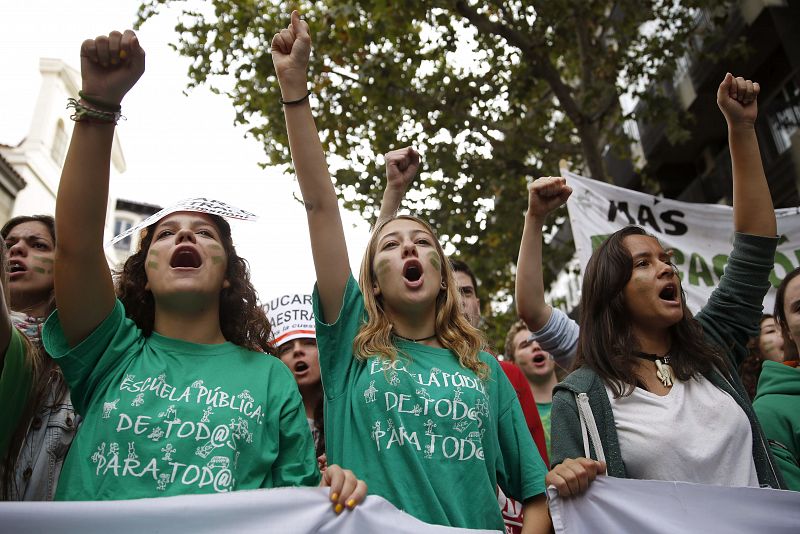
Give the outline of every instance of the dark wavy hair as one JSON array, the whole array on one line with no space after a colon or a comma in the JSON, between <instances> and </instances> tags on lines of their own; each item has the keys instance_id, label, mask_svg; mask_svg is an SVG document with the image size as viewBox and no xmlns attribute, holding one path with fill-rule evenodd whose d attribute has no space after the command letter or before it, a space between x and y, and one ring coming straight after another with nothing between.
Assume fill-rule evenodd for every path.
<instances>
[{"instance_id":1,"label":"dark wavy hair","mask_svg":"<svg viewBox=\"0 0 800 534\"><path fill-rule=\"evenodd\" d=\"M52 408L61 404L68 393L68 388L60 368L44 349L41 343L33 343L23 335L27 364L31 367L32 381L25 407L13 432L5 455L0 461L0 500L11 500L13 492L18 458L20 450L27 436L32 419L44 408ZM54 243L56 242L55 221L51 215L17 216L7 221L0 229L1 244L0 249L0 262L2 262L2 283L6 284L5 276L8 260L5 240L13 229L20 224L31 222L40 222L47 228ZM56 308L54 292L51 292L49 309L50 313ZM52 390L53 405L45 405Z\"/></svg>"},{"instance_id":2,"label":"dark wavy hair","mask_svg":"<svg viewBox=\"0 0 800 534\"><path fill-rule=\"evenodd\" d=\"M790 347L787 343L793 343L797 349L797 345L786 335L790 332L785 311L785 294L789 283L800 274L800 266L787 274L783 279L777 290L775 299L774 310L774 317L782 333L784 340L785 354ZM795 357L792 353L796 352L789 349L788 353L792 354L791 359Z\"/></svg>"},{"instance_id":3,"label":"dark wavy hair","mask_svg":"<svg viewBox=\"0 0 800 534\"><path fill-rule=\"evenodd\" d=\"M276 351L270 340L272 336L270 323L258 300L257 294L250 280L249 267L247 261L238 256L232 241L230 225L220 216L209 214L220 235L228 259L225 274L230 286L221 290L219 312L220 328L226 340L250 350L274 355ZM140 327L146 337L153 332L155 313L155 305L152 293L145 289L147 282L145 267L147 255L152 241L156 223L144 229L139 250L127 259L122 269L117 274L117 294L125 308L127 316Z\"/></svg>"},{"instance_id":4,"label":"dark wavy hair","mask_svg":"<svg viewBox=\"0 0 800 534\"><path fill-rule=\"evenodd\" d=\"M632 275L633 258L624 243L626 237L636 235L654 237L638 226L628 226L610 235L592 255L587 265L583 280L580 317L580 331L574 367L587 366L604 379L617 398L631 394L636 386L641 384L637 372L637 358L634 353L639 350L639 344L632 330L630 315L622 292ZM671 342L670 355L670 365L679 379L687 380L699 374L708 373L715 366L730 376L730 365L719 348L706 342L701 325L695 320L686 305L685 294L681 286L682 318L669 328Z\"/></svg>"},{"instance_id":5,"label":"dark wavy hair","mask_svg":"<svg viewBox=\"0 0 800 534\"><path fill-rule=\"evenodd\" d=\"M754 400L756 394L758 381L761 373L764 359L760 349L760 341L761 333L759 328L759 334L748 342L748 354L740 363L738 371L743 385L751 401ZM759 321L759 327L766 319L772 319L774 316L767 314L762 314L761 318Z\"/></svg>"}]
</instances>

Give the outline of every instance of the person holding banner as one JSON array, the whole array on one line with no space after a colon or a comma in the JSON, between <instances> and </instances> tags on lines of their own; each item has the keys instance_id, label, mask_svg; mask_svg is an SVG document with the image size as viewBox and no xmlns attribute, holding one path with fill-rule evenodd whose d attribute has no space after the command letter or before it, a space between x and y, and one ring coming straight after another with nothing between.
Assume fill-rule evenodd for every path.
<instances>
[{"instance_id":1,"label":"person holding banner","mask_svg":"<svg viewBox=\"0 0 800 534\"><path fill-rule=\"evenodd\" d=\"M551 418L552 466L546 480L564 496L581 494L599 472L619 477L693 482L716 485L785 487L760 426L735 369L747 353L747 342L757 331L776 244L776 222L754 128L759 84L727 74L719 87L717 102L727 122L733 170L735 243L724 275L704 309L693 318L687 309L681 283L666 251L640 227L629 226L611 235L593 254L584 274L580 327L568 320L560 321L567 349L578 333L576 370L555 388ZM541 223L545 214L564 202L571 191L562 178L543 178L532 183L521 252L520 271L526 254L525 275L518 277L517 298L529 292L536 297L523 305L528 318L536 319L532 329L548 323L553 316L533 284L541 283Z\"/></svg>"},{"instance_id":2,"label":"person holding banner","mask_svg":"<svg viewBox=\"0 0 800 534\"><path fill-rule=\"evenodd\" d=\"M317 278L313 298L322 377L326 398L326 442L328 459L346 466L360 466L372 491L415 517L432 524L502 530L503 522L495 495L498 484L504 492L524 503L525 532L547 532L550 527L544 495L544 467L531 438L514 391L492 356L480 350L484 343L479 331L469 324L461 310L452 270L431 227L419 218L404 216L385 219L374 228L362 264L359 284L351 274L338 202L308 100L307 67L312 43L307 24L293 11L290 26L274 36L272 52L282 98L292 156L307 215Z\"/></svg>"},{"instance_id":3,"label":"person holding banner","mask_svg":"<svg viewBox=\"0 0 800 534\"><path fill-rule=\"evenodd\" d=\"M215 212L226 212L219 202L202 201L167 214L144 229L139 250L127 260L118 280L118 300L102 247L107 200L111 146L122 99L144 72L144 53L135 34L129 30L84 41L81 48L82 99L70 101L76 123L59 186L56 207L57 232L55 282L58 309L45 323L42 341L64 371L76 408L85 421L67 457L56 497L61 500L108 500L222 492L284 486L316 485L320 480L311 435L303 415L302 401L291 374L282 363L264 353L272 353L269 324L251 283L246 262L235 253L228 222ZM364 483L337 466L329 466L324 475L337 513L362 501L366 491Z\"/></svg>"},{"instance_id":4,"label":"person holding banner","mask_svg":"<svg viewBox=\"0 0 800 534\"><path fill-rule=\"evenodd\" d=\"M800 275L800 267L787 274L778 288L775 301L775 317L786 344L786 352L790 355L789 359L780 361L765 358L758 382L757 392L753 404L778 465L786 481L788 489L800 492L800 361L797 357L797 339L800 339Z\"/></svg>"}]
</instances>

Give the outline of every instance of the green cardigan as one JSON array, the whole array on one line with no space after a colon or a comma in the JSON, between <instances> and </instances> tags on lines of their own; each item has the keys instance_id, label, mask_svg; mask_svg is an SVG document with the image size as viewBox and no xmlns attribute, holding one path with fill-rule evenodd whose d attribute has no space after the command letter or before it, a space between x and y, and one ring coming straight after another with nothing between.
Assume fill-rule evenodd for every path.
<instances>
[{"instance_id":1,"label":"green cardigan","mask_svg":"<svg viewBox=\"0 0 800 534\"><path fill-rule=\"evenodd\" d=\"M747 344L750 338L757 335L763 299L769 287L768 277L772 269L777 239L737 233L734 239L734 246L723 276L703 309L693 318L700 323L707 341L721 347L735 370L747 353ZM566 459L585 456L581 427L575 396L579 393L586 393L597 425L607 464L607 475L629 479L621 453L612 408L602 380L593 370L583 365L554 388L551 416L551 465L555 466ZM753 440L753 457L760 485L784 489L785 485L745 390L734 371L733 380L729 380L716 370L704 375L708 380L731 396L746 414L751 424ZM594 447L590 445L592 457L597 458Z\"/></svg>"}]
</instances>

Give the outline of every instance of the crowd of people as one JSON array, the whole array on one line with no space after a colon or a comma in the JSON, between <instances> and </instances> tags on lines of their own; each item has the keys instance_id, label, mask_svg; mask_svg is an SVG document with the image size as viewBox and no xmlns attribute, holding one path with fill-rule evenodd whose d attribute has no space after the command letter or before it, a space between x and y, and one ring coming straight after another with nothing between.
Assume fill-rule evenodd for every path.
<instances>
[{"instance_id":1,"label":"crowd of people","mask_svg":"<svg viewBox=\"0 0 800 534\"><path fill-rule=\"evenodd\" d=\"M693 316L668 251L643 229L632 225L614 233L594 252L584 272L578 321L546 303L542 270L544 221L572 192L563 177L541 177L530 184L517 265L515 299L519 320L510 327L501 358L483 337L478 281L467 264L447 257L433 228L421 218L396 213L420 166L420 154L410 146L386 154L387 189L357 277L351 271L338 202L309 102L308 62L312 48L308 25L293 11L289 26L274 35L271 48L291 152L306 211L317 280L312 293L262 306L224 217L200 211L171 212L142 231L140 248L112 278L103 250L111 145L123 98L144 72L144 52L132 30L85 41L81 48L81 98L70 102L76 122L58 190L55 216L16 217L3 225L0 268L0 400L0 471L3 500L101 500L142 498L289 486L328 486L335 513L355 508L368 493L380 496L419 520L439 525L540 532L550 532L546 486L569 498L585 492L597 475L800 491L800 391L796 339L800 339L800 271L789 273L778 290L774 315L761 315L777 240L776 220L754 130L759 84L727 74L718 89L717 103L727 123L733 172L733 248L725 272L705 307ZM284 301L305 309L298 319L279 326L280 307ZM505 502L520 503L518 514L507 513Z\"/></svg>"}]
</instances>

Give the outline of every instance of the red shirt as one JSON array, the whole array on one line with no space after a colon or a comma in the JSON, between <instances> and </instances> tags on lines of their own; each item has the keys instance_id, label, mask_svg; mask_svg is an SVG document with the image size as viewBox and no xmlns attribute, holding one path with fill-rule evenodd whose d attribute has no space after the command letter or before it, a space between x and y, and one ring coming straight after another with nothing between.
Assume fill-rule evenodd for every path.
<instances>
[{"instance_id":1,"label":"red shirt","mask_svg":"<svg viewBox=\"0 0 800 534\"><path fill-rule=\"evenodd\" d=\"M499 361L500 364L516 392L518 398L529 429L544 462L549 468L549 459L547 453L544 431L529 384L525 376L518 366L510 362L504 361Z\"/></svg>"}]
</instances>

